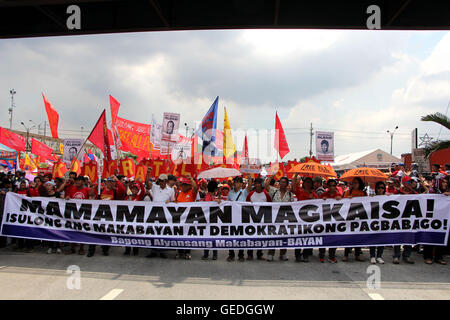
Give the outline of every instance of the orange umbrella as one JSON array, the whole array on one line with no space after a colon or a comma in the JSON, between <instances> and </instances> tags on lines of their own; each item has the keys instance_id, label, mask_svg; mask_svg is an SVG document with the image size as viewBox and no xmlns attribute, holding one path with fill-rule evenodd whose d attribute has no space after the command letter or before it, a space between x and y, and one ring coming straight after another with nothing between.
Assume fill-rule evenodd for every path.
<instances>
[{"instance_id":1,"label":"orange umbrella","mask_svg":"<svg viewBox=\"0 0 450 320\"><path fill-rule=\"evenodd\" d=\"M336 178L337 176L336 172L334 170L331 166L324 165L312 160L307 161L309 162L300 163L296 165L291 169L287 172L292 173L298 173L303 176L312 177L320 176L325 177L332 177Z\"/></svg>"},{"instance_id":2,"label":"orange umbrella","mask_svg":"<svg viewBox=\"0 0 450 320\"><path fill-rule=\"evenodd\" d=\"M384 180L387 180L389 177L378 169L363 167L359 168L352 169L344 173L340 178L341 180L346 181L352 181L354 178L359 177L366 183L372 183Z\"/></svg>"}]
</instances>

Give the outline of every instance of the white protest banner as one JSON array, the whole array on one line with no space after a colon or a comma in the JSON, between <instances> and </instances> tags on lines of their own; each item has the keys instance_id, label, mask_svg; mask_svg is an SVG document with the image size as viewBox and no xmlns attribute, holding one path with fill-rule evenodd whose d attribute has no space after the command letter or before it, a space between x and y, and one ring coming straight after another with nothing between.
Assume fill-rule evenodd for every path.
<instances>
[{"instance_id":1,"label":"white protest banner","mask_svg":"<svg viewBox=\"0 0 450 320\"><path fill-rule=\"evenodd\" d=\"M178 140L178 131L180 119L180 114L170 113L164 113L163 119L162 130L162 135L161 139L166 141L177 142Z\"/></svg>"},{"instance_id":2,"label":"white protest banner","mask_svg":"<svg viewBox=\"0 0 450 320\"><path fill-rule=\"evenodd\" d=\"M83 147L84 140L82 139L64 139L64 144L63 159L62 157L63 162L70 165L74 157L78 156L77 160L82 160L84 156L84 152L79 150Z\"/></svg>"},{"instance_id":3,"label":"white protest banner","mask_svg":"<svg viewBox=\"0 0 450 320\"><path fill-rule=\"evenodd\" d=\"M0 234L13 237L105 245L151 247L157 248L226 249L307 248L332 247L353 247L414 244L446 245L448 238L448 222L450 215L450 197L443 195L409 195L362 197L339 200L310 200L297 202L265 203L231 202L197 202L170 204L150 202L82 200L67 200L41 197L31 198L9 192L6 197L4 214Z\"/></svg>"},{"instance_id":4,"label":"white protest banner","mask_svg":"<svg viewBox=\"0 0 450 320\"><path fill-rule=\"evenodd\" d=\"M322 132L316 131L316 158L319 160L334 162L334 133L332 132Z\"/></svg>"},{"instance_id":5,"label":"white protest banner","mask_svg":"<svg viewBox=\"0 0 450 320\"><path fill-rule=\"evenodd\" d=\"M150 136L150 141L153 146L154 149L156 150L160 150L161 139L162 131L162 125L156 122L154 115L152 115L151 129Z\"/></svg>"}]
</instances>

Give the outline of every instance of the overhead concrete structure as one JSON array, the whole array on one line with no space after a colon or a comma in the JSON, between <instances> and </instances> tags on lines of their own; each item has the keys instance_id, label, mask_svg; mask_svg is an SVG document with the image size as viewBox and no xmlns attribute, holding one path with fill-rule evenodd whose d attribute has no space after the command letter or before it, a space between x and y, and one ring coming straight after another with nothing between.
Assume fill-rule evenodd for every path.
<instances>
[{"instance_id":1,"label":"overhead concrete structure","mask_svg":"<svg viewBox=\"0 0 450 320\"><path fill-rule=\"evenodd\" d=\"M302 29L366 29L374 23L375 13L379 18L379 27L383 30L450 30L450 0L329 0L316 1L306 0L154 0L0 0L0 38L71 35L124 32L184 30L239 29L264 28L279 29L287 28Z\"/></svg>"},{"instance_id":2,"label":"overhead concrete structure","mask_svg":"<svg viewBox=\"0 0 450 320\"><path fill-rule=\"evenodd\" d=\"M335 157L335 162L329 164L334 168L335 171L344 171L360 167L364 167L375 168L381 170L388 170L391 166L392 163L398 163L402 160L380 149L373 149L371 150L365 151L338 156Z\"/></svg>"}]
</instances>

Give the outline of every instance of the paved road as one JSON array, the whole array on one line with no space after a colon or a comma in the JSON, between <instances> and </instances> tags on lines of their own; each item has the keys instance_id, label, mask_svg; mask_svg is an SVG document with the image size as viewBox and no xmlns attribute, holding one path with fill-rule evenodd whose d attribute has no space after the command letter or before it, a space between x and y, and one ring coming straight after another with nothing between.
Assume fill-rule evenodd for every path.
<instances>
[{"instance_id":1,"label":"paved road","mask_svg":"<svg viewBox=\"0 0 450 320\"><path fill-rule=\"evenodd\" d=\"M118 247L112 248L110 256L102 256L99 247L94 257L71 255L46 254L45 248L38 248L32 253L16 252L10 247L0 249L0 299L253 299L446 299L450 299L450 265L424 265L421 255L414 253L412 258L416 261L415 265L393 265L391 261L392 249L386 249L384 256L387 264L380 265L381 284L379 289L367 289L367 283L369 262L341 262L343 250L337 252L339 263L334 264L318 262L316 249L310 263L298 263L294 261L293 251L288 251L289 261L285 262L276 261L271 263L259 261L241 262L226 262L226 251L219 251L219 261L201 261L201 252L197 251L193 252L191 261L173 259L175 252L171 251L167 260L159 258L145 259L146 250L141 250L139 256L122 256L123 248ZM74 265L80 267L80 289L67 289L67 283L70 276L67 272L67 268ZM367 259L368 253L365 249L363 254Z\"/></svg>"}]
</instances>

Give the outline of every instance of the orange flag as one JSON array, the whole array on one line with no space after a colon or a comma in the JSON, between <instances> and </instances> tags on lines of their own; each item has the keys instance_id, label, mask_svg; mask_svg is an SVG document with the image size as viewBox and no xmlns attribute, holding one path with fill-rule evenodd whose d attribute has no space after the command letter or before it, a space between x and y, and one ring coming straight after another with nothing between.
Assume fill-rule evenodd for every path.
<instances>
[{"instance_id":1,"label":"orange flag","mask_svg":"<svg viewBox=\"0 0 450 320\"><path fill-rule=\"evenodd\" d=\"M52 175L52 179L58 178L59 177L63 177L68 170L65 164L66 163L61 162L61 160L57 160L59 161L54 164Z\"/></svg>"},{"instance_id":2,"label":"orange flag","mask_svg":"<svg viewBox=\"0 0 450 320\"><path fill-rule=\"evenodd\" d=\"M129 178L133 177L135 174L135 164L133 160L133 159L130 158L120 159L119 173Z\"/></svg>"},{"instance_id":3,"label":"orange flag","mask_svg":"<svg viewBox=\"0 0 450 320\"><path fill-rule=\"evenodd\" d=\"M46 111L48 118L52 136L54 138L58 138L58 129L59 115L52 105L45 96L44 93L42 93L44 101Z\"/></svg>"},{"instance_id":4,"label":"orange flag","mask_svg":"<svg viewBox=\"0 0 450 320\"><path fill-rule=\"evenodd\" d=\"M97 169L98 169L97 164L95 161L90 161L86 163L82 166L81 173L84 176L88 176L90 179L92 183L96 183L96 182L98 178Z\"/></svg>"},{"instance_id":5,"label":"orange flag","mask_svg":"<svg viewBox=\"0 0 450 320\"><path fill-rule=\"evenodd\" d=\"M81 170L81 162L74 157L71 163L70 170L72 172L76 172L78 177L79 174L80 176Z\"/></svg>"}]
</instances>

